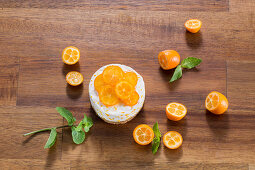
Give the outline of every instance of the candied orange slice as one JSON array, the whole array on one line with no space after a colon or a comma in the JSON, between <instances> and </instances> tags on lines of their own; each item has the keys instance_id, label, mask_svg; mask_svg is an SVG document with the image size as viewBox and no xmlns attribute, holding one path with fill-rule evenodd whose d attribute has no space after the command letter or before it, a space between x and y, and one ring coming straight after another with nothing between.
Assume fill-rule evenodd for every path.
<instances>
[{"instance_id":1,"label":"candied orange slice","mask_svg":"<svg viewBox=\"0 0 255 170\"><path fill-rule=\"evenodd\" d=\"M169 120L178 121L180 120L186 115L187 111L186 107L182 104L174 102L170 103L166 106L166 114Z\"/></svg>"},{"instance_id":2,"label":"candied orange slice","mask_svg":"<svg viewBox=\"0 0 255 170\"><path fill-rule=\"evenodd\" d=\"M111 65L113 66L109 66L105 68L102 74L103 74L103 79L105 83L109 84L114 86L115 85L121 80L123 79L124 73L122 69L118 66L117 66Z\"/></svg>"},{"instance_id":3,"label":"candied orange slice","mask_svg":"<svg viewBox=\"0 0 255 170\"><path fill-rule=\"evenodd\" d=\"M118 104L119 101L117 96L116 95L114 90L112 86L108 85L104 85L106 86L103 86L99 93L99 98L102 103L106 106L112 106Z\"/></svg>"},{"instance_id":4,"label":"candied orange slice","mask_svg":"<svg viewBox=\"0 0 255 170\"><path fill-rule=\"evenodd\" d=\"M66 47L63 51L62 54L62 58L63 62L69 65L72 65L78 62L80 58L80 52L78 48L72 46L68 46L70 47Z\"/></svg>"},{"instance_id":5,"label":"candied orange slice","mask_svg":"<svg viewBox=\"0 0 255 170\"><path fill-rule=\"evenodd\" d=\"M105 82L104 82L102 74L101 74L97 76L94 81L94 86L97 92L99 92L105 84Z\"/></svg>"},{"instance_id":6,"label":"candied orange slice","mask_svg":"<svg viewBox=\"0 0 255 170\"><path fill-rule=\"evenodd\" d=\"M227 110L228 106L228 101L226 97L222 94L218 92L214 91L210 93L209 93L207 97L206 98L205 103L206 109L215 114L222 114Z\"/></svg>"},{"instance_id":7,"label":"candied orange slice","mask_svg":"<svg viewBox=\"0 0 255 170\"><path fill-rule=\"evenodd\" d=\"M141 124L139 125L134 129L133 133L133 137L136 143L140 144L141 145L147 145L151 143L154 137L154 133L151 127L145 124Z\"/></svg>"},{"instance_id":8,"label":"candied orange slice","mask_svg":"<svg viewBox=\"0 0 255 170\"><path fill-rule=\"evenodd\" d=\"M72 71L70 72L66 75L66 79L67 83L73 86L77 86L81 84L83 81L83 75L80 73L76 71Z\"/></svg>"},{"instance_id":9,"label":"candied orange slice","mask_svg":"<svg viewBox=\"0 0 255 170\"><path fill-rule=\"evenodd\" d=\"M195 33L199 31L202 25L202 22L200 20L196 19L191 19L185 22L185 26L188 31L192 33Z\"/></svg>"},{"instance_id":10,"label":"candied orange slice","mask_svg":"<svg viewBox=\"0 0 255 170\"><path fill-rule=\"evenodd\" d=\"M164 134L163 138L163 142L166 147L170 149L176 149L180 147L182 145L183 139L180 133L179 133L175 131L171 131L167 132L166 134Z\"/></svg>"},{"instance_id":11,"label":"candied orange slice","mask_svg":"<svg viewBox=\"0 0 255 170\"><path fill-rule=\"evenodd\" d=\"M139 99L139 94L135 91L134 91L129 98L128 98L124 100L123 101L124 104L129 106L133 106L137 104Z\"/></svg>"},{"instance_id":12,"label":"candied orange slice","mask_svg":"<svg viewBox=\"0 0 255 170\"><path fill-rule=\"evenodd\" d=\"M125 81L121 81L117 83L115 87L115 91L117 96L121 99L124 100L130 97L134 91L134 86L132 86L129 82Z\"/></svg>"},{"instance_id":13,"label":"candied orange slice","mask_svg":"<svg viewBox=\"0 0 255 170\"><path fill-rule=\"evenodd\" d=\"M137 73L131 72L126 72L124 75L124 79L128 82L134 86L136 86L138 79L137 75L135 74Z\"/></svg>"}]
</instances>

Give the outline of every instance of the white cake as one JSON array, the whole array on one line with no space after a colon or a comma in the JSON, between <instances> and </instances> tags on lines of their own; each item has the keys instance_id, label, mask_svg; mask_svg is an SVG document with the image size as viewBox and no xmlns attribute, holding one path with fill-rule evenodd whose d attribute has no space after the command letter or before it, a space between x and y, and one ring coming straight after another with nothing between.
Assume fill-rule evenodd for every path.
<instances>
[{"instance_id":1,"label":"white cake","mask_svg":"<svg viewBox=\"0 0 255 170\"><path fill-rule=\"evenodd\" d=\"M89 87L89 91L90 101L93 108L99 117L105 121L106 122L114 124L121 124L125 123L129 121L137 115L142 108L144 103L145 97L145 85L142 76L135 71L135 70L130 67L124 65L118 64L111 64L102 67L94 73L90 81ZM137 104L131 107L132 106L127 106L121 103L118 104L113 106L107 107L100 102L98 92L95 90L94 83L95 78L102 73L105 68L111 65L115 65L120 67L125 72L131 71L137 74L138 80L136 87L135 87L137 92L139 95L139 99Z\"/></svg>"}]
</instances>

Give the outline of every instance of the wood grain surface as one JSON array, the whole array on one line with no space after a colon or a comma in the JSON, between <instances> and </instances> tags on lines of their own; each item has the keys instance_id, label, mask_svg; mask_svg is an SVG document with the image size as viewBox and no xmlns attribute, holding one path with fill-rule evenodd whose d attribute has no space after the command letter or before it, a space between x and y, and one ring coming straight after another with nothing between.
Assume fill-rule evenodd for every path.
<instances>
[{"instance_id":1,"label":"wood grain surface","mask_svg":"<svg viewBox=\"0 0 255 170\"><path fill-rule=\"evenodd\" d=\"M251 0L173 0L149 1L141 0L101 0L89 1L73 0L69 1L53 0L36 1L28 0L1 0L0 5L0 115L1 122L0 131L1 138L0 147L0 169L210 169L255 169L255 67L255 1ZM146 87L146 97L145 104L141 112L131 121L123 125L109 125L97 117L90 104L88 93L88 84L93 73L102 66L112 63L118 63L130 66L143 76ZM94 125L83 144L79 145L73 144L70 129L58 129L58 136L56 144L50 149L42 149L48 138L48 132L25 137L21 135L34 130L66 124L62 117L55 111L55 106L62 106L71 110L79 122L85 113L93 118ZM182 147L176 150L170 150L162 145L156 155L151 154L151 146L140 146L133 141L132 132L137 125L145 123L151 126L157 121L163 134L170 130L176 130L182 134L184 141ZM184 71L182 78L172 84L168 83L174 70L164 71L159 67L157 56L159 52L167 49L172 49L178 51L182 59L189 57L197 57L203 60L202 64L195 69ZM214 90L218 91L226 95L229 101L229 109L224 115L216 116L205 110L204 101L208 93ZM179 122L172 122L166 118L164 108L170 102L179 102L187 106L188 110L187 116ZM73 66L64 65L61 59L62 49L70 45L78 47L81 53L81 60ZM77 87L68 86L65 80L65 75L72 70L80 71L84 76L84 84ZM191 18L199 18L203 24L200 32L193 34L186 32L184 25L185 21Z\"/></svg>"}]
</instances>

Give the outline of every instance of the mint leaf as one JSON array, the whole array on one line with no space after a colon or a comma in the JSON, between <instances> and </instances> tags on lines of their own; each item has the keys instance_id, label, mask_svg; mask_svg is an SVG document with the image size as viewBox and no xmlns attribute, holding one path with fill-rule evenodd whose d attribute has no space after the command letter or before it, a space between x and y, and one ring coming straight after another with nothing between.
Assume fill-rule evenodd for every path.
<instances>
[{"instance_id":1,"label":"mint leaf","mask_svg":"<svg viewBox=\"0 0 255 170\"><path fill-rule=\"evenodd\" d=\"M85 139L85 132L83 130L79 131L78 132L79 128L77 131L77 127L76 129L73 125L71 129L72 130L72 134L73 142L77 144L81 144Z\"/></svg>"},{"instance_id":2,"label":"mint leaf","mask_svg":"<svg viewBox=\"0 0 255 170\"><path fill-rule=\"evenodd\" d=\"M160 138L154 138L152 142L152 153L155 154L157 152L160 145Z\"/></svg>"},{"instance_id":3,"label":"mint leaf","mask_svg":"<svg viewBox=\"0 0 255 170\"><path fill-rule=\"evenodd\" d=\"M188 57L186 58L182 61L181 66L184 68L190 69L195 67L199 65L202 61L203 60L196 58L192 57Z\"/></svg>"},{"instance_id":4,"label":"mint leaf","mask_svg":"<svg viewBox=\"0 0 255 170\"><path fill-rule=\"evenodd\" d=\"M155 136L152 142L152 152L154 155L157 151L160 145L161 136L161 132L159 130L158 126L158 122L156 122L153 127L154 135Z\"/></svg>"},{"instance_id":5,"label":"mint leaf","mask_svg":"<svg viewBox=\"0 0 255 170\"><path fill-rule=\"evenodd\" d=\"M155 137L156 137L160 138L161 136L161 132L159 130L158 126L158 122L156 122L153 127L153 129Z\"/></svg>"},{"instance_id":6,"label":"mint leaf","mask_svg":"<svg viewBox=\"0 0 255 170\"><path fill-rule=\"evenodd\" d=\"M88 132L91 127L93 126L93 122L91 118L86 116L84 113L84 119L82 120L83 122L85 132Z\"/></svg>"},{"instance_id":7,"label":"mint leaf","mask_svg":"<svg viewBox=\"0 0 255 170\"><path fill-rule=\"evenodd\" d=\"M170 81L171 82L172 82L182 77L182 68L181 67L183 66L179 65L176 67L176 68L174 73Z\"/></svg>"},{"instance_id":8,"label":"mint leaf","mask_svg":"<svg viewBox=\"0 0 255 170\"><path fill-rule=\"evenodd\" d=\"M48 148L52 147L54 144L56 140L57 134L56 128L52 128L51 131L50 135L44 147L45 149Z\"/></svg>"},{"instance_id":9,"label":"mint leaf","mask_svg":"<svg viewBox=\"0 0 255 170\"><path fill-rule=\"evenodd\" d=\"M71 112L63 107L56 107L56 109L59 113L60 115L64 117L67 121L69 126L73 125L73 124L76 120L73 116Z\"/></svg>"},{"instance_id":10,"label":"mint leaf","mask_svg":"<svg viewBox=\"0 0 255 170\"><path fill-rule=\"evenodd\" d=\"M83 121L80 121L79 125L76 127L77 132L78 131L82 131L82 129L84 126Z\"/></svg>"}]
</instances>

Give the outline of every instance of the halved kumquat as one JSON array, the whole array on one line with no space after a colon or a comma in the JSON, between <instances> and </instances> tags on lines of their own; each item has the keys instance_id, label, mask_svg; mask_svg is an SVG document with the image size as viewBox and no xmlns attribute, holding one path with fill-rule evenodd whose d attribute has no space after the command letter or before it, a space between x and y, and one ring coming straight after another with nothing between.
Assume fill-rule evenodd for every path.
<instances>
[{"instance_id":1,"label":"halved kumquat","mask_svg":"<svg viewBox=\"0 0 255 170\"><path fill-rule=\"evenodd\" d=\"M119 81L123 79L124 75L124 73L122 69L118 66L111 65L111 66L106 67L103 72L102 75L103 73L103 80L106 81L104 82L113 86L117 84Z\"/></svg>"},{"instance_id":2,"label":"halved kumquat","mask_svg":"<svg viewBox=\"0 0 255 170\"><path fill-rule=\"evenodd\" d=\"M131 72L126 72L124 75L124 79L128 82L134 86L136 86L138 79L137 75L135 74L137 73Z\"/></svg>"},{"instance_id":3,"label":"halved kumquat","mask_svg":"<svg viewBox=\"0 0 255 170\"><path fill-rule=\"evenodd\" d=\"M137 104L139 99L139 95L135 90L131 95L131 96L124 100L122 100L125 105L129 106L133 106Z\"/></svg>"},{"instance_id":4,"label":"halved kumquat","mask_svg":"<svg viewBox=\"0 0 255 170\"><path fill-rule=\"evenodd\" d=\"M70 72L66 75L66 79L67 83L73 86L77 86L81 84L83 81L83 75L80 73L76 71L72 71Z\"/></svg>"},{"instance_id":5,"label":"halved kumquat","mask_svg":"<svg viewBox=\"0 0 255 170\"><path fill-rule=\"evenodd\" d=\"M99 93L99 98L102 103L106 106L109 107L107 106L112 106L118 104L119 100L115 93L115 92L112 86L108 85L104 85L106 86L103 86Z\"/></svg>"},{"instance_id":6,"label":"halved kumquat","mask_svg":"<svg viewBox=\"0 0 255 170\"><path fill-rule=\"evenodd\" d=\"M160 52L158 56L158 60L160 65L162 69L167 70L169 70L176 67L180 62L180 56L177 51L171 50L166 50L161 52Z\"/></svg>"},{"instance_id":7,"label":"halved kumquat","mask_svg":"<svg viewBox=\"0 0 255 170\"><path fill-rule=\"evenodd\" d=\"M163 142L166 147L170 149L176 149L180 147L182 145L183 139L180 133L179 133L175 131L171 131L167 132L166 134L164 134L163 138Z\"/></svg>"},{"instance_id":8,"label":"halved kumquat","mask_svg":"<svg viewBox=\"0 0 255 170\"><path fill-rule=\"evenodd\" d=\"M117 83L115 87L115 91L117 96L122 100L128 99L133 93L135 89L134 86L132 86L129 82L125 81L121 81Z\"/></svg>"},{"instance_id":9,"label":"halved kumquat","mask_svg":"<svg viewBox=\"0 0 255 170\"><path fill-rule=\"evenodd\" d=\"M206 109L215 114L223 114L228 108L228 104L229 106L227 98L222 94L218 92L214 91L210 93L209 94L206 98L205 103Z\"/></svg>"},{"instance_id":10,"label":"halved kumquat","mask_svg":"<svg viewBox=\"0 0 255 170\"><path fill-rule=\"evenodd\" d=\"M170 103L166 106L166 116L167 116L169 120L178 121L180 120L186 115L187 111L186 107L182 104L174 102Z\"/></svg>"},{"instance_id":11,"label":"halved kumquat","mask_svg":"<svg viewBox=\"0 0 255 170\"><path fill-rule=\"evenodd\" d=\"M69 65L72 65L78 62L80 58L80 52L78 48L72 46L68 46L70 47L66 47L63 51L62 54L62 58L63 62Z\"/></svg>"},{"instance_id":12,"label":"halved kumquat","mask_svg":"<svg viewBox=\"0 0 255 170\"><path fill-rule=\"evenodd\" d=\"M133 137L136 143L140 144L141 145L147 145L151 143L154 137L154 133L151 127L145 124L141 124L139 125L134 129L133 133Z\"/></svg>"},{"instance_id":13,"label":"halved kumquat","mask_svg":"<svg viewBox=\"0 0 255 170\"><path fill-rule=\"evenodd\" d=\"M185 26L188 31L192 33L197 33L200 29L202 25L202 22L200 20L196 19L191 19L185 22Z\"/></svg>"}]
</instances>

